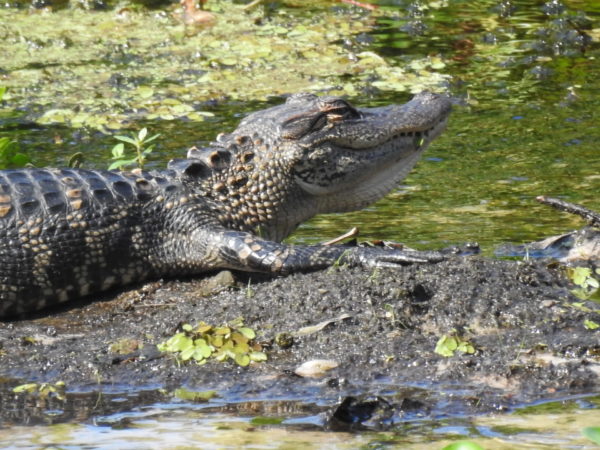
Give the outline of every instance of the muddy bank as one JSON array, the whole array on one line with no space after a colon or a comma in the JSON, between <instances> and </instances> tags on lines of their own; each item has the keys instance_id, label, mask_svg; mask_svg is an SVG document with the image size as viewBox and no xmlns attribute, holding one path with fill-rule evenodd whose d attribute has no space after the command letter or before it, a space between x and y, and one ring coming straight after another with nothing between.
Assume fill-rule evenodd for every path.
<instances>
[{"instance_id":1,"label":"muddy bank","mask_svg":"<svg viewBox=\"0 0 600 450\"><path fill-rule=\"evenodd\" d=\"M268 408L304 411L310 405L317 412L329 409L345 396L381 396L393 406L392 415L441 415L501 410L524 402L598 391L600 370L600 331L585 328L586 319L600 324L600 305L575 298L561 268L542 262L501 261L479 257L456 258L439 264L375 270L341 268L274 279L234 274L236 284L209 295L211 278L150 283L92 302L86 302L36 318L0 323L1 418L11 423L20 422L83 420L89 417L161 401L179 401L171 394L180 387L198 391L217 390L218 396L207 406L232 409L247 407L247 401L262 400L255 412ZM258 340L265 343L269 361L243 368L231 363L183 364L157 350L155 345L173 335L182 324L203 322L218 325L239 317L258 334ZM38 394L14 394L10 388L26 382L60 382L66 383L66 400L51 395L41 400ZM474 354L456 353L450 358L434 353L439 337L456 334L473 346ZM340 364L320 378L301 378L292 371L301 364L314 359L331 359ZM290 348L283 348L272 341L281 332L293 334L301 328L335 318L340 319L311 334L295 336ZM140 348L128 353L110 346L126 338L134 340Z\"/></svg>"}]
</instances>

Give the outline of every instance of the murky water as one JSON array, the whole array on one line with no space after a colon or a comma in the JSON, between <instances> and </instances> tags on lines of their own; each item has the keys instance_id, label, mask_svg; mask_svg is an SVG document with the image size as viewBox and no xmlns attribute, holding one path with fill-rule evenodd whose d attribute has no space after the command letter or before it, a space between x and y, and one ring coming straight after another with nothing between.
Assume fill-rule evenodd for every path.
<instances>
[{"instance_id":1,"label":"murky water","mask_svg":"<svg viewBox=\"0 0 600 450\"><path fill-rule=\"evenodd\" d=\"M234 406L229 413L217 410L216 406L206 405L157 403L134 407L129 411L107 415L98 414L90 421L46 425L12 426L0 430L0 443L6 448L162 449L187 448L219 449L230 448L289 449L304 448L308 449L395 448L422 449L440 448L460 440L476 443L488 450L497 449L531 448L542 449L569 448L588 449L597 448L580 433L583 428L597 425L600 421L598 398L583 398L553 402L517 410L513 413L470 417L450 417L435 419L414 419L391 425L386 430L378 432L338 431L327 431L322 428L322 418L317 414L287 414L282 411L270 416L259 416L248 412L260 410L260 403Z\"/></svg>"},{"instance_id":2,"label":"murky water","mask_svg":"<svg viewBox=\"0 0 600 450\"><path fill-rule=\"evenodd\" d=\"M456 106L447 132L432 145L419 165L397 190L367 210L350 214L319 216L301 227L290 240L302 242L323 241L357 225L363 238L387 238L426 249L477 240L488 254L501 242L526 242L582 226L577 219L538 205L534 200L537 195L557 196L600 211L600 129L598 115L600 108L600 4L596 1L469 1L411 2L399 0L378 2L390 13L376 18L347 45L350 52L373 52L385 57L391 67L403 67L432 55L445 63L438 71L447 77L440 88L463 100L463 106ZM157 403L91 419L82 424L0 428L0 443L8 447L84 447L125 448L223 447L296 448L301 444L307 448L399 445L408 448L428 448L432 441L442 444L466 437L489 448L514 448L517 444L541 448L572 447L585 448L591 444L580 436L581 427L600 424L598 404L577 400L570 412L452 419L407 424L388 433L370 434L323 433L315 415L285 416L282 425L255 425L247 414L226 415L191 405ZM15 89L16 111L0 111L0 135L14 138L38 164L60 165L75 151L84 151L89 166L107 167L111 147L116 143L105 129L39 123L29 118L29 106L39 108L43 102L36 102L37 84L23 90ZM190 146L206 144L219 132L232 129L244 114L281 100L246 97L217 99L216 103L200 99L201 110L215 114L202 122L146 119L141 109L127 126L133 130L146 126L162 134L150 166L158 167ZM372 105L406 101L411 96L406 89L368 89L368 79L350 96L357 104ZM289 11L289 15L311 15L311 9ZM7 75L0 58L0 87ZM430 69L424 70L423 78L429 77ZM22 11L22 20L27 21L27 12Z\"/></svg>"}]
</instances>

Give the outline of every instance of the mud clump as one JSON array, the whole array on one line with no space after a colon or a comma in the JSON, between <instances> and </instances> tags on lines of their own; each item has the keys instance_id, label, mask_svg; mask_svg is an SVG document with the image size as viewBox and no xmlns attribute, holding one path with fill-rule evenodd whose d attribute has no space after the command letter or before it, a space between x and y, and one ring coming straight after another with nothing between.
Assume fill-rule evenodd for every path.
<instances>
[{"instance_id":1,"label":"mud clump","mask_svg":"<svg viewBox=\"0 0 600 450\"><path fill-rule=\"evenodd\" d=\"M575 298L561 268L550 268L543 262L517 262L473 257L457 258L439 264L406 266L399 269L351 269L343 267L273 279L252 274L236 274L237 285L227 288L231 281L213 283L215 293L207 295L212 282L201 279L150 283L127 292L49 312L36 318L0 323L0 375L7 387L26 382L65 382L68 390L102 391L108 385L132 391L160 387L168 391L185 385L189 389L215 389L226 398L227 392L269 400L283 394L310 402L316 399L336 401L342 395L380 395L409 397L429 411L453 407L453 412L497 410L531 401L593 391L600 383L600 330L587 329L584 321L600 323L600 305ZM244 367L213 361L201 366L191 362L183 364L157 350L156 345L180 330L183 323L224 324L240 317L257 333L257 340L264 344L269 361ZM339 364L320 378L301 378L292 371L302 363L318 359L335 361ZM448 358L434 352L441 336L457 336L472 346L474 353L455 352ZM0 403L10 402L13 397L8 389L0 398ZM289 338L282 347L275 338L283 334ZM114 346L120 342L135 342L131 347ZM321 327L307 328L325 321L332 321Z\"/></svg>"}]
</instances>

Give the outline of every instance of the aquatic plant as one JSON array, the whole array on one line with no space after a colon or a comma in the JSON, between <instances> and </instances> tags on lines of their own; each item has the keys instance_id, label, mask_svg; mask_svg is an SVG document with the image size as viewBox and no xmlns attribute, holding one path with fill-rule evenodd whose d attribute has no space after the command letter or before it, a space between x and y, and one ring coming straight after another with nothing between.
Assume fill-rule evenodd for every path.
<instances>
[{"instance_id":1,"label":"aquatic plant","mask_svg":"<svg viewBox=\"0 0 600 450\"><path fill-rule=\"evenodd\" d=\"M112 159L116 160L109 166L109 170L119 169L125 166L131 166L136 165L141 169L143 169L148 157L152 152L154 144L148 146L149 143L157 139L161 134L156 134L150 137L146 137L148 132L147 128L142 128L136 135L135 133L130 136L118 135L114 138L122 142L115 145L112 149ZM126 158L125 143L131 145L135 150L135 156L132 158Z\"/></svg>"},{"instance_id":2,"label":"aquatic plant","mask_svg":"<svg viewBox=\"0 0 600 450\"><path fill-rule=\"evenodd\" d=\"M443 335L437 342L434 352L442 356L447 357L452 357L457 352L468 354L475 354L475 347L470 342L463 338L459 336L455 335Z\"/></svg>"},{"instance_id":3,"label":"aquatic plant","mask_svg":"<svg viewBox=\"0 0 600 450\"><path fill-rule=\"evenodd\" d=\"M209 358L221 361L233 360L237 365L246 366L253 362L265 361L268 357L262 351L262 346L255 341L256 334L252 329L243 326L243 320L239 317L229 325L215 326L202 322L195 327L189 324L182 325L181 330L168 339L157 346L160 351L174 354L181 361L193 360L200 364L205 364Z\"/></svg>"}]
</instances>

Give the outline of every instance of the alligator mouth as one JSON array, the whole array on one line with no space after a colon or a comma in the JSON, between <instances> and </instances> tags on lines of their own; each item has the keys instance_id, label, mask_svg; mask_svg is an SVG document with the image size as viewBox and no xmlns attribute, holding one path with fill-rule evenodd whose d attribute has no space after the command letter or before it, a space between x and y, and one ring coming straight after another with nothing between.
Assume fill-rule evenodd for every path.
<instances>
[{"instance_id":1,"label":"alligator mouth","mask_svg":"<svg viewBox=\"0 0 600 450\"><path fill-rule=\"evenodd\" d=\"M373 143L368 147L353 148L348 146L338 146L338 150L370 154L373 166L365 168L364 173L357 173L337 185L321 192L323 196L321 200L325 211L342 212L360 209L378 200L394 189L401 180L405 178L419 160L421 155L431 142L443 132L447 125L449 114L443 114L432 123L431 121L421 128L413 127L411 129L399 130L389 136L384 140ZM314 186L304 186L309 192L314 190ZM339 196L343 193L343 199Z\"/></svg>"},{"instance_id":2,"label":"alligator mouth","mask_svg":"<svg viewBox=\"0 0 600 450\"><path fill-rule=\"evenodd\" d=\"M443 130L451 110L451 100L447 97L429 93L422 93L416 95L413 99L404 105L366 109L360 110L360 118L355 120L340 124L337 133L332 133L327 136L323 136L323 141L328 141L339 147L357 151L371 151L375 148L388 145L390 141L405 139L410 139L414 142L421 139L425 142L429 142L438 136Z\"/></svg>"},{"instance_id":3,"label":"alligator mouth","mask_svg":"<svg viewBox=\"0 0 600 450\"><path fill-rule=\"evenodd\" d=\"M396 132L387 142L396 141L405 138L421 139L424 141L419 145L417 145L417 150L419 150L429 143L441 134L446 127L448 119L448 116L443 116L433 125L419 129L414 129L407 131Z\"/></svg>"}]
</instances>

